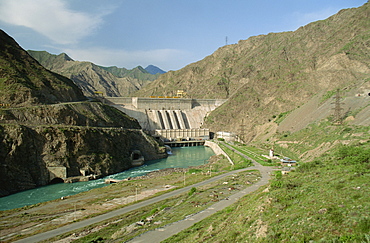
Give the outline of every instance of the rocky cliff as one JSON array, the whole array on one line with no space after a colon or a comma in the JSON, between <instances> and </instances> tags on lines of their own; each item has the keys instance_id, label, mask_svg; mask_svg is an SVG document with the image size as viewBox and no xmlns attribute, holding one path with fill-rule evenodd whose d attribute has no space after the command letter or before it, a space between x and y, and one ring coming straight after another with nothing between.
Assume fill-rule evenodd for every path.
<instances>
[{"instance_id":1,"label":"rocky cliff","mask_svg":"<svg viewBox=\"0 0 370 243\"><path fill-rule=\"evenodd\" d=\"M0 156L0 197L16 192L48 184L56 177L70 177L87 175L102 176L120 172L131 167L131 153L135 150L140 150L146 161L167 156L164 148L150 136L144 133L136 120L114 108L97 101L91 102L87 101L82 92L70 79L54 73L45 69L4 32L0 30Z\"/></svg>"},{"instance_id":2,"label":"rocky cliff","mask_svg":"<svg viewBox=\"0 0 370 243\"><path fill-rule=\"evenodd\" d=\"M102 176L120 172L131 167L131 152L135 150L140 150L146 160L158 159L165 156L165 152L152 137L146 135L139 129L107 128L93 128L74 126L36 126L38 127L11 124L13 125L0 125L0 161L1 165L0 176L0 196L2 196L19 191L29 189L50 183L54 177L51 173L50 167L58 167L65 168L67 177L71 177L92 174L90 175Z\"/></svg>"}]
</instances>

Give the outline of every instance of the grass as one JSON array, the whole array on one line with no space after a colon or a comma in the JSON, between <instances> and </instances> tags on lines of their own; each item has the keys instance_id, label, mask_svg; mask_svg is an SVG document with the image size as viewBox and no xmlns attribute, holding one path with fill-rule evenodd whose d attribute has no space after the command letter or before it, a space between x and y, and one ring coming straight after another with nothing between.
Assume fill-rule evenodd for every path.
<instances>
[{"instance_id":1,"label":"grass","mask_svg":"<svg viewBox=\"0 0 370 243\"><path fill-rule=\"evenodd\" d=\"M370 143L351 146L341 146L312 162L306 163L299 167L296 171L286 175L276 174L269 187L264 188L242 199L228 208L182 232L170 238L164 242L214 242L217 235L217 242L364 242L370 242L370 195L369 181L370 177Z\"/></svg>"},{"instance_id":2,"label":"grass","mask_svg":"<svg viewBox=\"0 0 370 243\"><path fill-rule=\"evenodd\" d=\"M61 226L61 223L50 223L50 219L60 219L61 222L63 217L68 217L74 210L75 204L78 213L82 213L93 212L82 217L92 217L117 208L122 207L122 205L118 205L114 203L114 199L119 198L132 197L135 193L137 187L140 194L143 191L158 188L163 188L164 185L170 185L178 187L188 186L225 172L230 171L231 166L227 159L222 156L215 156L211 158L209 163L202 166L184 169L176 169L169 172L155 172L145 177L139 177L132 180L126 181L101 188L95 189L75 195L69 197L65 200L56 200L18 209L3 211L0 212L0 218L7 218L6 223L0 225L0 231L5 230L16 230L18 228L22 228L27 225L32 225L41 224L38 228L38 233L53 229ZM113 207L107 208L104 205L112 203ZM243 165L242 160L237 166ZM158 195L164 193L164 191L155 194ZM30 235L35 234L31 229ZM82 218L77 216L76 221ZM248 166L244 163L244 167Z\"/></svg>"},{"instance_id":3,"label":"grass","mask_svg":"<svg viewBox=\"0 0 370 243\"><path fill-rule=\"evenodd\" d=\"M230 157L234 164L230 168L230 170L235 170L248 167L253 165L251 161L248 159L235 152L235 151L230 149L223 144L221 143L219 143L220 148Z\"/></svg>"},{"instance_id":4,"label":"grass","mask_svg":"<svg viewBox=\"0 0 370 243\"><path fill-rule=\"evenodd\" d=\"M311 160L319 154L334 147L338 143L354 144L360 141L368 139L368 127L347 125L337 126L332 125L329 121L323 121L311 124L305 128L295 133L283 134L277 135L276 139L281 142L269 145L274 147L276 153L298 160Z\"/></svg>"},{"instance_id":5,"label":"grass","mask_svg":"<svg viewBox=\"0 0 370 243\"><path fill-rule=\"evenodd\" d=\"M186 193L149 206L141 209L115 218L107 222L99 223L100 226L96 225L86 228L85 231L93 232L75 241L76 242L91 242L95 239L100 238L105 241L123 242L147 231L181 220L190 215L194 214L208 207L214 203L227 197L234 192L229 190L230 187L235 188L232 190L239 190L246 186L246 181L255 181L259 176L259 171L249 171L230 176L219 181L197 188L193 187ZM100 228L98 232L94 232L95 227Z\"/></svg>"},{"instance_id":6,"label":"grass","mask_svg":"<svg viewBox=\"0 0 370 243\"><path fill-rule=\"evenodd\" d=\"M267 158L262 156L263 153L267 153L262 150L258 148L250 146L247 146L239 144L239 145L232 146L233 148L242 153L264 166L275 166L278 164L268 159Z\"/></svg>"}]
</instances>

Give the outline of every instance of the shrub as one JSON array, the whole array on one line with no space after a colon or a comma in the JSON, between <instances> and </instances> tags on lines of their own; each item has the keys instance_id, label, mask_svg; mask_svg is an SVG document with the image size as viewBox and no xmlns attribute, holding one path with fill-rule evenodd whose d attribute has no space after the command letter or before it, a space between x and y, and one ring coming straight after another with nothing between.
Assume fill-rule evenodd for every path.
<instances>
[{"instance_id":1,"label":"shrub","mask_svg":"<svg viewBox=\"0 0 370 243\"><path fill-rule=\"evenodd\" d=\"M284 187L283 186L283 182L279 180L275 180L271 182L271 188L276 189Z\"/></svg>"},{"instance_id":2,"label":"shrub","mask_svg":"<svg viewBox=\"0 0 370 243\"><path fill-rule=\"evenodd\" d=\"M194 173L198 173L203 171L200 169L191 168L191 170L190 168L188 172L191 174Z\"/></svg>"},{"instance_id":3,"label":"shrub","mask_svg":"<svg viewBox=\"0 0 370 243\"><path fill-rule=\"evenodd\" d=\"M194 194L197 190L195 187L192 187L189 192L188 195L190 196Z\"/></svg>"},{"instance_id":4,"label":"shrub","mask_svg":"<svg viewBox=\"0 0 370 243\"><path fill-rule=\"evenodd\" d=\"M339 148L337 153L336 154L338 162L345 165L356 164L370 163L370 149L366 149L361 147L351 146L343 146Z\"/></svg>"}]
</instances>

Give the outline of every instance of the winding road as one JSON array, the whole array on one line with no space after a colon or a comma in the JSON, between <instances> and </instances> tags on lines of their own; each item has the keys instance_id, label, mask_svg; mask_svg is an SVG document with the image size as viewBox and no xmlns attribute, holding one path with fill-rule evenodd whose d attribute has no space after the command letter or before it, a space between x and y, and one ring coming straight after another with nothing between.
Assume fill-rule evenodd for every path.
<instances>
[{"instance_id":1,"label":"winding road","mask_svg":"<svg viewBox=\"0 0 370 243\"><path fill-rule=\"evenodd\" d=\"M159 242L170 237L175 234L189 227L216 212L221 210L237 201L241 197L256 190L260 187L267 184L270 178L270 174L273 168L269 167L265 167L252 160L254 166L233 171L213 177L209 179L177 190L166 193L156 197L130 205L120 209L114 210L104 214L77 222L52 230L32 236L16 241L17 242L22 242L27 243L43 241L65 233L72 232L84 227L107 220L109 219L141 208L161 201L166 199L189 191L193 187L198 187L203 186L239 172L256 169L260 171L261 175L261 179L256 183L234 194L227 199L229 200L222 200L214 204L210 207L196 214L176 222L152 231L149 231L137 237L133 238L130 242ZM229 147L231 149L243 156L249 159L247 156Z\"/></svg>"}]
</instances>

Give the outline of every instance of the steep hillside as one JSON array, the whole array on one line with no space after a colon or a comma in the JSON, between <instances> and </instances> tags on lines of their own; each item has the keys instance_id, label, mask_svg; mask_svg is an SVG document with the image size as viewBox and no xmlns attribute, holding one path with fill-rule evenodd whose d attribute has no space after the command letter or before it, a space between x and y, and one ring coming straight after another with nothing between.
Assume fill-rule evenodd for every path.
<instances>
[{"instance_id":1,"label":"steep hillside","mask_svg":"<svg viewBox=\"0 0 370 243\"><path fill-rule=\"evenodd\" d=\"M370 3L366 3L362 7L344 10L327 19L309 24L293 32L274 33L252 37L237 44L221 47L211 55L178 71L171 71L161 76L155 81L134 94L138 96L161 95L170 95L178 89L184 89L192 98L229 98L228 102L211 113L205 121L205 125L215 131L225 130L239 133L242 124L245 131L245 140L250 141L264 130L257 130L258 126L269 122L272 118L293 110L303 105L319 93L325 94L338 88L342 90L357 89L362 85L370 81Z\"/></svg>"},{"instance_id":2,"label":"steep hillside","mask_svg":"<svg viewBox=\"0 0 370 243\"><path fill-rule=\"evenodd\" d=\"M54 55L44 51L35 51L29 50L28 53L37 60L46 68L71 79L82 89L85 95L92 96L97 91L102 92L106 96L126 96L136 91L157 78L159 74L155 75L151 74L141 67L140 66L130 70L123 68L119 68L114 66L110 67L104 67L96 65L90 62L83 62L75 61L66 54L64 53L58 55Z\"/></svg>"},{"instance_id":3,"label":"steep hillside","mask_svg":"<svg viewBox=\"0 0 370 243\"><path fill-rule=\"evenodd\" d=\"M70 80L57 74L50 72L41 66L9 36L0 29L0 103L4 104L8 104L12 106L19 106L39 104L76 101L85 99L80 89Z\"/></svg>"},{"instance_id":4,"label":"steep hillside","mask_svg":"<svg viewBox=\"0 0 370 243\"><path fill-rule=\"evenodd\" d=\"M142 131L138 122L115 108L98 102L79 101L86 100L81 91L70 79L45 69L25 51L10 37L1 30L0 35L0 169L0 196L4 196L9 194L47 184L55 177L54 168L61 168L65 173L56 177L71 177L89 175L98 177L120 172L133 166L131 154L134 150L140 150L146 161L166 157L165 148L160 146L156 140ZM69 58L65 54L56 58L69 62Z\"/></svg>"}]
</instances>

